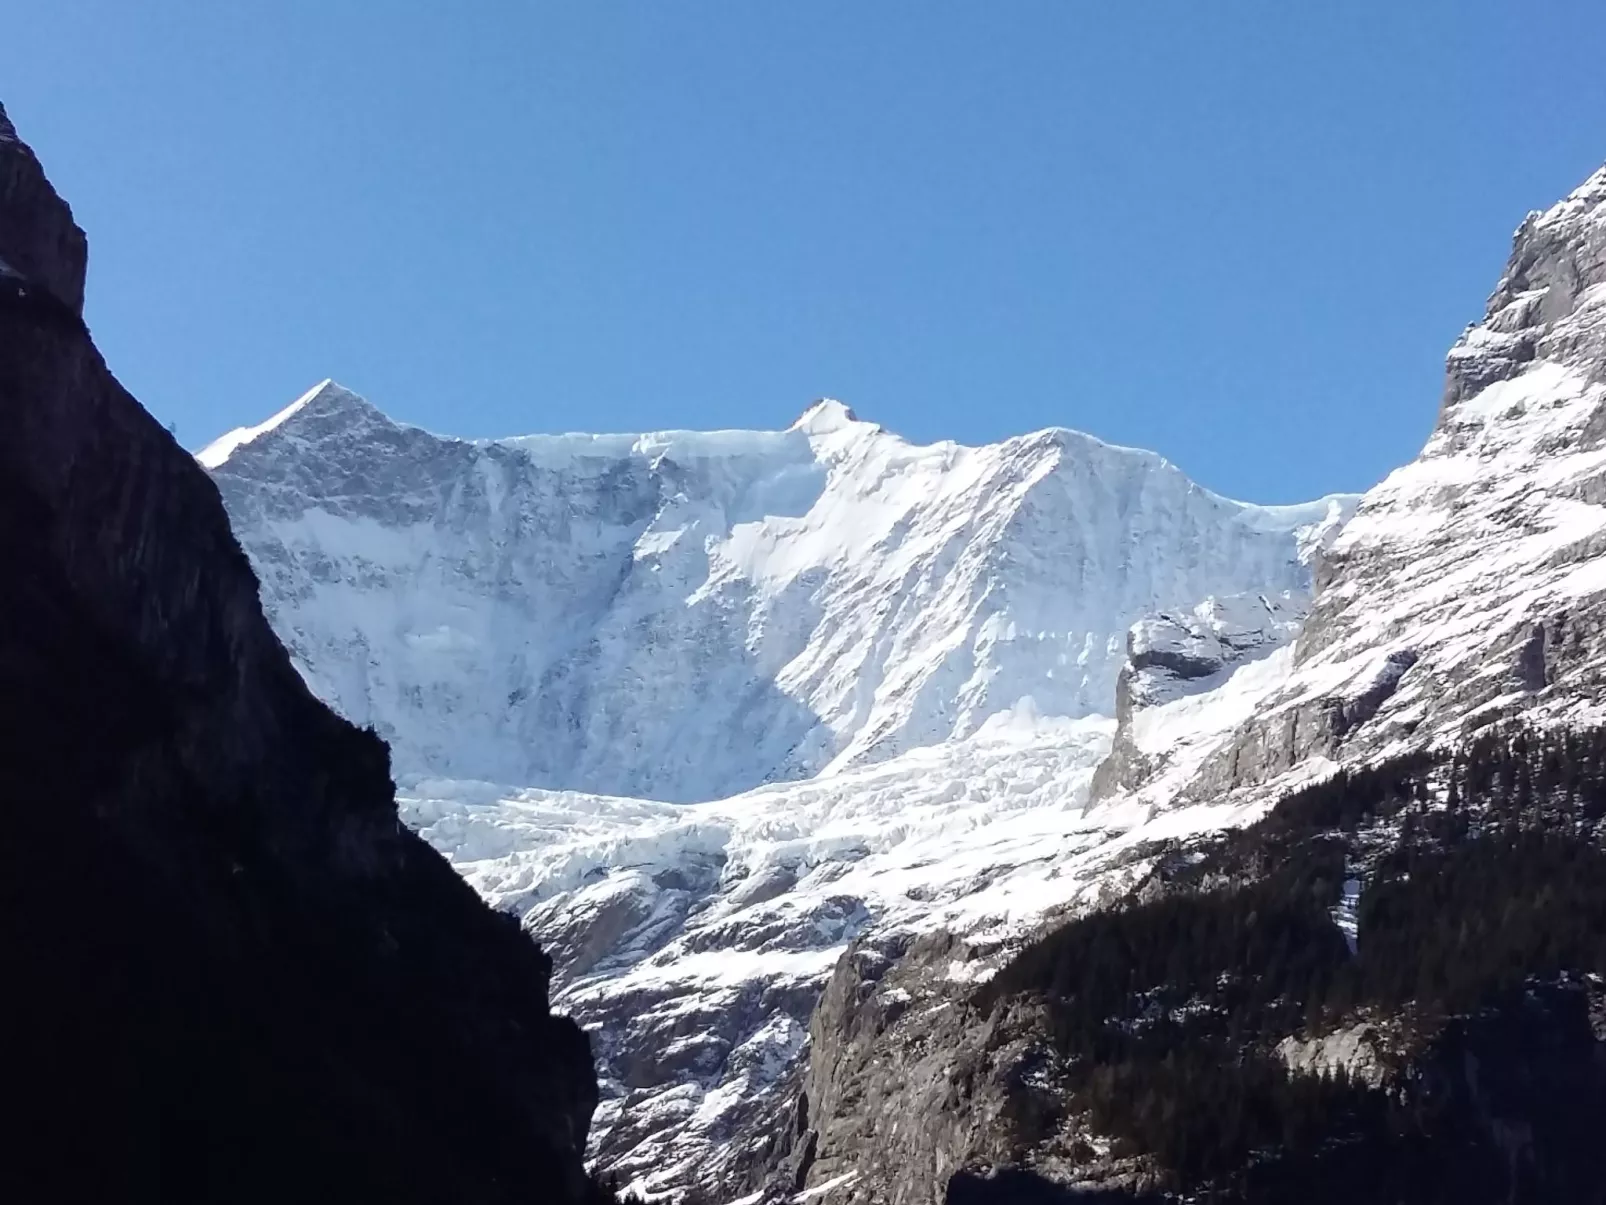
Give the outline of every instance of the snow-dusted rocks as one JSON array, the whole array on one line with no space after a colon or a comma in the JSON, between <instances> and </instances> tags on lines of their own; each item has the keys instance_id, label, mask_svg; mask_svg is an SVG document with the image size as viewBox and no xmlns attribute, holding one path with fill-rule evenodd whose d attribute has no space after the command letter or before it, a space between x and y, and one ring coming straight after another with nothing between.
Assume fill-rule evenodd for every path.
<instances>
[{"instance_id":1,"label":"snow-dusted rocks","mask_svg":"<svg viewBox=\"0 0 1606 1205\"><path fill-rule=\"evenodd\" d=\"M1512 255L1482 322L1469 328L1449 353L1446 390L1438 423L1422 453L1368 493L1323 560L1322 583L1294 653L1291 676L1209 762L1189 790L1202 796L1265 782L1316 757L1358 762L1415 747L1444 744L1501 718L1524 712L1533 721L1598 719L1606 699L1606 672L1600 654L1606 630L1606 312L1606 168L1556 206L1528 217L1516 233Z\"/></svg>"},{"instance_id":2,"label":"snow-dusted rocks","mask_svg":"<svg viewBox=\"0 0 1606 1205\"><path fill-rule=\"evenodd\" d=\"M1186 614L1162 613L1134 624L1128 638L1129 691L1134 703L1153 706L1220 684L1221 675L1229 668L1264 655L1296 636L1305 614L1307 602L1290 594L1274 595L1257 594L1220 599L1208 598Z\"/></svg>"},{"instance_id":3,"label":"snow-dusted rocks","mask_svg":"<svg viewBox=\"0 0 1606 1205\"><path fill-rule=\"evenodd\" d=\"M1110 754L1099 767L1091 786L1096 800L1140 790L1153 802L1166 803L1179 784L1290 673L1290 643L1299 631L1309 604L1306 596L1286 593L1279 595L1256 594L1207 599L1188 612L1163 613L1133 624L1128 636L1128 658L1115 687L1116 732ZM1334 503L1335 515L1349 509Z\"/></svg>"},{"instance_id":4,"label":"snow-dusted rocks","mask_svg":"<svg viewBox=\"0 0 1606 1205\"><path fill-rule=\"evenodd\" d=\"M1258 508L1203 491L1161 457L1055 429L980 447L912 445L832 401L817 402L789 431L533 436L471 444L394 423L349 391L327 381L261 426L231 432L202 452L263 583L263 603L312 688L353 721L373 725L392 743L400 771L681 801L722 798L760 785L868 763L977 731L992 715L1028 700L1044 715L1072 717L1108 712L1129 624L1158 608L1188 608L1207 595L1305 590L1311 552L1341 512L1332 502Z\"/></svg>"},{"instance_id":5,"label":"snow-dusted rocks","mask_svg":"<svg viewBox=\"0 0 1606 1205\"><path fill-rule=\"evenodd\" d=\"M603 1098L593 1125L592 1157L626 1181L656 1192L693 1182L725 1186L788 1104L818 993L854 941L892 948L942 932L965 934L945 975L963 982L984 968L967 954L999 948L1062 908L1090 906L1129 887L1151 864L1151 847L1244 820L1241 810L1203 806L1158 812L1136 800L1086 807L1091 773L1109 747L1109 719L1052 720L1025 708L996 716L974 735L811 780L766 786L725 801L679 805L438 780L421 782L401 797L403 819L440 850L493 905L517 913L555 960L556 1007L577 1017L593 1035Z\"/></svg>"}]
</instances>

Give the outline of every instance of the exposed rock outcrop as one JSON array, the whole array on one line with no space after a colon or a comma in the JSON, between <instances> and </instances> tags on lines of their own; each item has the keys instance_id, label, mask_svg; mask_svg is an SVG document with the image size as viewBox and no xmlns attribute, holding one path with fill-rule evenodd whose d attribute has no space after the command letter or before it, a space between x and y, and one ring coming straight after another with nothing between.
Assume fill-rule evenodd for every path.
<instances>
[{"instance_id":1,"label":"exposed rock outcrop","mask_svg":"<svg viewBox=\"0 0 1606 1205\"><path fill-rule=\"evenodd\" d=\"M854 1186L862 1181L872 1198L898 1205L931 1200L932 1189L983 1153L1007 1159L1007 1139L993 1139L1010 1077L1026 1076L1041 1059L1029 1026L1010 1016L980 1026L966 1006L967 986L947 980L949 962L965 956L963 943L946 934L906 943L858 945L843 956L824 991L811 1021L809 1057L795 1126L771 1157L778 1170L766 1185L772 1196L830 1184L830 1199L852 1199Z\"/></svg>"},{"instance_id":2,"label":"exposed rock outcrop","mask_svg":"<svg viewBox=\"0 0 1606 1205\"><path fill-rule=\"evenodd\" d=\"M1295 648L1294 671L1285 686L1204 767L1189 789L1198 798L1265 782L1313 757L1357 762L1410 748L1450 743L1504 716L1584 718L1606 699L1606 666L1599 653L1606 626L1606 376L1606 174L1603 167L1557 206L1529 216L1517 230L1510 259L1481 322L1468 328L1449 353L1443 400L1435 430L1419 457L1369 492L1324 559L1313 607Z\"/></svg>"},{"instance_id":3,"label":"exposed rock outcrop","mask_svg":"<svg viewBox=\"0 0 1606 1205\"><path fill-rule=\"evenodd\" d=\"M1606 1111L1606 891L1602 890L1606 732L1488 737L1451 765L1420 755L1291 795L1255 826L1177 846L1121 907L1094 911L1028 945L978 987L963 942L930 936L903 949L854 948L838 966L815 1014L798 1115L767 1153L770 1198L801 1192L823 1204L1213 1200L1238 1205L1447 1200L1485 1205L1591 1199L1606 1170L1597 1132ZM1359 947L1330 903L1354 888L1353 872L1382 887L1363 908Z\"/></svg>"},{"instance_id":4,"label":"exposed rock outcrop","mask_svg":"<svg viewBox=\"0 0 1606 1205\"><path fill-rule=\"evenodd\" d=\"M1308 596L1286 593L1277 595L1252 594L1206 599L1190 612L1162 613L1134 624L1127 637L1127 661L1116 682L1115 707L1117 727L1110 755L1098 766L1092 785L1093 800L1105 799L1121 791L1133 791L1151 781L1159 771L1174 760L1177 752L1169 733L1157 736L1144 733L1139 716L1191 696L1218 690L1239 669L1284 647L1297 636L1308 606Z\"/></svg>"},{"instance_id":5,"label":"exposed rock outcrop","mask_svg":"<svg viewBox=\"0 0 1606 1205\"><path fill-rule=\"evenodd\" d=\"M583 1201L591 1191L580 1160L597 1091L585 1035L548 1011L549 961L512 921L490 912L440 857L398 823L384 742L338 718L309 693L260 611L256 580L207 475L112 377L81 324L86 242L30 152L0 113L0 559L7 571L0 593L0 796L7 836L0 842L7 1092L15 1107L0 1168L0 1194L11 1200L204 1200Z\"/></svg>"}]
</instances>

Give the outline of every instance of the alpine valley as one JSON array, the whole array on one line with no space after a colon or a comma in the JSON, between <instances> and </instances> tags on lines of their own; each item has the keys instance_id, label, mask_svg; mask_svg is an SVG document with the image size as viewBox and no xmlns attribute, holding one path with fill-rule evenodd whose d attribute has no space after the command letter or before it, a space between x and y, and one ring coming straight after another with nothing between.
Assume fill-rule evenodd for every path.
<instances>
[{"instance_id":1,"label":"alpine valley","mask_svg":"<svg viewBox=\"0 0 1606 1205\"><path fill-rule=\"evenodd\" d=\"M1214 496L1160 457L1054 429L983 447L913 445L833 401L816 402L789 430L453 439L401 425L327 380L262 425L229 433L201 452L261 582L264 610L309 687L339 712L391 742L404 820L554 957L554 1002L591 1033L602 1091L588 1154L598 1172L650 1199L890 1202L1120 1199L1542 1201L1606 1198L1606 943L1606 168L1553 208L1526 218L1485 315L1452 348L1437 425L1421 455L1365 494L1266 508Z\"/></svg>"},{"instance_id":2,"label":"alpine valley","mask_svg":"<svg viewBox=\"0 0 1606 1205\"><path fill-rule=\"evenodd\" d=\"M1436 425L1421 455L1366 493L1265 507L1213 495L1160 456L1053 429L986 446L917 445L824 399L785 430L452 439L402 424L328 380L265 421L188 454L111 376L83 321L87 241L0 109L0 540L10 575L0 595L0 780L5 808L8 1083L23 1104L0 1163L7 1199L262 1200L902 1205L1008 1202L1606 1202L1606 402L1606 168L1522 225L1484 316L1452 348Z\"/></svg>"}]
</instances>

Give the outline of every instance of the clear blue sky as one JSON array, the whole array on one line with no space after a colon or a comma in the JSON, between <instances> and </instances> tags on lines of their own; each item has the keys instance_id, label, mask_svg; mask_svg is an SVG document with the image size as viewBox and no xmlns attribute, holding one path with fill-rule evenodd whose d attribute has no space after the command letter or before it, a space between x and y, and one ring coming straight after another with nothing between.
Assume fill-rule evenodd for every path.
<instances>
[{"instance_id":1,"label":"clear blue sky","mask_svg":"<svg viewBox=\"0 0 1606 1205\"><path fill-rule=\"evenodd\" d=\"M983 441L1056 423L1161 451L1213 489L1268 502L1366 486L1416 451L1433 422L1446 346L1482 309L1523 213L1559 198L1606 158L1606 3L1463 0L1101 4L1059 0L917 2L281 0L274 3L55 0L18 6L0 43L0 95L92 237L89 321L114 370L190 446L271 412L330 374L399 418L455 434L787 425L814 396L834 395L911 438Z\"/></svg>"}]
</instances>

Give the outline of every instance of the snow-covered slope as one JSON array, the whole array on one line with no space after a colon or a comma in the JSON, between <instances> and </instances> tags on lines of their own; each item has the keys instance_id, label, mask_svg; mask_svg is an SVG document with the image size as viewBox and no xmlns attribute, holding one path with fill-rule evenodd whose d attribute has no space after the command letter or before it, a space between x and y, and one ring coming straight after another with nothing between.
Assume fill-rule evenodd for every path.
<instances>
[{"instance_id":1,"label":"snow-covered slope","mask_svg":"<svg viewBox=\"0 0 1606 1205\"><path fill-rule=\"evenodd\" d=\"M1055 912L1117 895L1165 852L1169 839L1252 820L1292 785L1412 747L1449 742L1505 715L1572 722L1606 709L1606 169L1561 204L1526 221L1487 314L1453 349L1441 420L1422 455L1366 495L1347 527L1345 501L1260 509L1210 496L1160 459L1057 431L981 448L915 447L827 402L787 432L545 437L467 445L395 425L344 390L325 385L264 428L238 433L206 454L264 583L265 602L316 689L393 738L403 769L534 785L507 787L415 779L405 814L489 899L518 912L557 956L559 1001L593 1027L605 1082L594 1155L650 1187L721 1179L785 1100L822 980L850 940L893 951L899 938L945 928L968 936L958 953L987 952Z\"/></svg>"},{"instance_id":2,"label":"snow-covered slope","mask_svg":"<svg viewBox=\"0 0 1606 1205\"><path fill-rule=\"evenodd\" d=\"M990 716L1028 701L1043 715L1075 718L1108 711L1129 624L1155 609L1188 607L1208 595L1307 590L1311 549L1340 521L1342 499L1281 508L1243 505L1202 490L1161 457L1055 429L981 447L913 445L828 400L816 404L788 431L539 436L466 443L395 423L352 393L327 381L262 425L229 433L199 454L219 486L239 537L262 578L264 607L314 690L352 720L373 725L392 743L401 772L682 801L721 798L761 785L869 763L978 731Z\"/></svg>"},{"instance_id":3,"label":"snow-covered slope","mask_svg":"<svg viewBox=\"0 0 1606 1205\"><path fill-rule=\"evenodd\" d=\"M1219 598L1136 623L1116 696L1117 732L1074 831L1098 834L1080 847L1066 826L1055 888L1071 906L1120 893L1148 868L1202 866L1207 848L1168 839L1256 820L1299 785L1391 759L1384 777L1434 816L1448 802L1451 753L1467 759L1472 736L1507 720L1520 730L1533 765L1509 756L1497 776L1519 803L1499 823L1550 828L1563 845L1593 832L1588 817L1545 795L1526 772L1591 739L1543 728L1600 728L1606 709L1606 168L1565 199L1523 223L1485 317L1453 346L1439 421L1420 456L1372 490L1322 556L1314 599ZM1127 1127L1117 1148L1098 1116L1064 1120L1085 1107L1052 1057L1046 1019L1029 995L983 1013L961 1006L950 958L969 943L918 943L890 959L873 947L842 959L813 1019L809 1073L797 1082L797 1107L768 1158L768 1191L821 1205L949 1199L1011 1197L1005 1173L1017 1173L1023 1199L1143 1194L1155 1186L1156 1163L1120 1165L1140 1145ZM1367 950L1367 923L1390 924L1361 903L1382 858L1417 868L1434 860L1402 857L1407 813L1367 810L1376 783L1350 792L1341 785L1285 812L1274 830L1346 849L1347 874L1329 913L1353 950ZM1375 1081L1378 1032L1431 1033L1431 987L1405 1007L1372 1001L1341 1030L1287 1034L1274 1051L1290 1066L1347 1065L1359 1080ZM1432 1074L1388 1051L1400 1103L1428 1082L1437 1113L1454 1115L1443 1090L1466 1066L1522 1068L1509 1083L1546 1084L1540 1117L1566 1095L1567 1075L1539 1068L1521 1028L1504 1028L1477 1056L1457 1035L1446 1072ZM1491 1102L1495 1076L1477 1075L1467 1112L1516 1118L1529 1150L1540 1150L1521 1101ZM1535 1166L1563 1164L1596 1147L1569 1139L1511 1167L1510 1193L1520 1195ZM1178 1194L1233 1195L1244 1188L1214 1166L1207 1187L1180 1176L1159 1181ZM1538 966L1555 967L1553 944L1524 933L1502 938ZM1144 1103L1183 1114L1189 1105L1160 1085ZM1262 873L1241 866L1215 876L1236 891ZM1566 1059L1585 1065L1600 1046L1598 1027ZM1476 1142L1459 1130L1446 1160L1465 1161ZM1250 856L1277 865L1291 846L1270 842ZM1367 1161L1347 1114L1340 1146ZM1553 1014L1540 1044L1559 1043L1568 1025ZM1142 884L1145 899L1165 892L1164 874ZM1362 844L1353 825L1335 813L1367 815ZM1487 1137L1505 1164L1506 1129ZM1264 1178L1244 1198L1279 1194ZM1543 986L1531 977L1523 1008Z\"/></svg>"},{"instance_id":4,"label":"snow-covered slope","mask_svg":"<svg viewBox=\"0 0 1606 1205\"><path fill-rule=\"evenodd\" d=\"M1099 766L1092 782L1093 798L1103 800L1140 789L1149 804L1165 804L1232 732L1250 717L1265 698L1284 685L1292 669L1292 646L1307 613L1308 597L1291 594L1254 594L1206 599L1188 612L1161 613L1135 623L1128 635L1128 660L1117 681L1114 704L1117 724L1110 754Z\"/></svg>"},{"instance_id":5,"label":"snow-covered slope","mask_svg":"<svg viewBox=\"0 0 1606 1205\"><path fill-rule=\"evenodd\" d=\"M1244 821L1242 811L1208 805L1159 812L1125 800L1088 809L1088 782L1109 743L1109 719L1054 720L1023 710L996 715L974 735L805 782L773 784L725 801L682 805L438 780L420 782L401 799L404 819L447 856L488 900L519 915L556 960L555 1006L577 1017L592 1032L603 1096L593 1129L592 1158L628 1183L655 1192L696 1182L729 1190L747 1143L770 1132L800 1064L818 992L851 941L883 945L940 930L966 934L968 951L985 950L1031 931L1048 913L1112 896L1148 867L1143 851L1154 843ZM964 960L949 968L956 978L971 978L982 965Z\"/></svg>"},{"instance_id":6,"label":"snow-covered slope","mask_svg":"<svg viewBox=\"0 0 1606 1205\"><path fill-rule=\"evenodd\" d=\"M1606 434L1606 172L1604 167L1552 209L1530 215L1516 233L1511 258L1481 322L1469 328L1449 353L1446 390L1437 426L1419 457L1368 492L1324 559L1322 581L1294 651L1290 678L1206 764L1189 789L1200 797L1268 782L1316 757L1358 763L1417 747L1449 744L1484 725L1519 714L1536 723L1599 720L1606 704Z\"/></svg>"},{"instance_id":7,"label":"snow-covered slope","mask_svg":"<svg viewBox=\"0 0 1606 1205\"><path fill-rule=\"evenodd\" d=\"M921 935L960 934L947 976L966 981L989 973L995 955L1057 914L1115 900L1147 871L1165 843L1248 822L1261 812L1252 801L1154 807L1147 793L1089 800L1095 766L1107 765L1113 720L1047 718L1027 706L997 714L972 735L803 782L772 784L720 802L676 804L445 780L419 781L401 797L402 815L494 905L516 913L555 958L556 1003L592 1032L603 1096L593 1128L592 1159L637 1188L658 1193L698 1182L726 1201L752 1142L773 1135L797 1085L815 1003L834 966L853 941L890 952ZM1149 781L1177 783L1288 677L1291 647L1273 637L1187 687L1146 696L1136 711L1137 742L1161 768ZM1251 607L1200 607L1219 623L1223 612L1248 622ZM1265 610L1286 617L1273 598Z\"/></svg>"}]
</instances>

